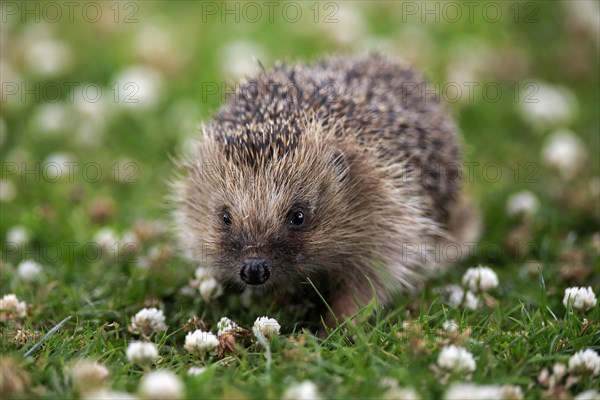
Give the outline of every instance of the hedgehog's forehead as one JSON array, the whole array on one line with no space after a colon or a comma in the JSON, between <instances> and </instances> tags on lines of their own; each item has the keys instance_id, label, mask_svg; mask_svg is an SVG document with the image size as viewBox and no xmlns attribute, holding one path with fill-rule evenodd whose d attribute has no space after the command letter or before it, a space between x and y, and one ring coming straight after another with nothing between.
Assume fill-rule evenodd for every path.
<instances>
[{"instance_id":1,"label":"hedgehog's forehead","mask_svg":"<svg viewBox=\"0 0 600 400\"><path fill-rule=\"evenodd\" d=\"M228 160L252 166L263 165L274 158L279 158L294 151L297 147L300 139L301 132L299 128L289 123L282 122L272 124L248 125L240 129L219 131L215 136L216 141L222 144L223 151L225 156Z\"/></svg>"}]
</instances>

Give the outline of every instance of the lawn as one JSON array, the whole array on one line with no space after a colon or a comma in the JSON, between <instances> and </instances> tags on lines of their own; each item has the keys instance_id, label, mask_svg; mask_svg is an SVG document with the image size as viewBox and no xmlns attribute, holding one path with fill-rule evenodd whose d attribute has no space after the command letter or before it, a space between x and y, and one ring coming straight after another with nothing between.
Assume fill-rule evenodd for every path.
<instances>
[{"instance_id":1,"label":"lawn","mask_svg":"<svg viewBox=\"0 0 600 400\"><path fill-rule=\"evenodd\" d=\"M126 396L238 399L289 398L507 398L600 398L600 307L589 292L564 304L566 288L585 287L600 296L600 30L597 1L481 2L398 2L390 1L304 2L12 2L1 3L0 229L1 250L0 309L0 397L5 398L93 398ZM214 296L213 287L194 276L201 263L187 262L177 248L167 198L176 158L201 134L197 125L211 117L240 77L259 68L256 58L267 68L279 60L312 60L327 54L364 52L369 49L407 60L426 73L462 131L465 185L484 217L481 239L464 261L429 280L419 296L399 296L390 306L373 303L323 339L315 336L297 311L234 295ZM222 336L218 347L212 348L205 334L194 347L185 336L199 328L217 334L217 323L226 315L243 328ZM141 334L130 324L143 308L158 308L165 319ZM466 270L483 264L490 288L462 288ZM266 315L277 320L280 334L251 332L256 319ZM127 346L139 340L156 344L143 354ZM578 364L576 353L587 349L588 366ZM152 376L153 370L169 371L176 375Z\"/></svg>"}]
</instances>

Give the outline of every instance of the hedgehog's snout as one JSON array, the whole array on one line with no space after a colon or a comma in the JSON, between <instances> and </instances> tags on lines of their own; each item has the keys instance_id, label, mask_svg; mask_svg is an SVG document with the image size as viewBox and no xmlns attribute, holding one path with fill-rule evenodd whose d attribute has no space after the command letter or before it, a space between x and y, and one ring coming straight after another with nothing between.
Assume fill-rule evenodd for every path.
<instances>
[{"instance_id":1,"label":"hedgehog's snout","mask_svg":"<svg viewBox=\"0 0 600 400\"><path fill-rule=\"evenodd\" d=\"M270 270L267 264L266 259L262 258L254 257L250 257L243 260L243 266L240 271L240 276L243 281L248 284L253 285L259 285L265 283L269 279L270 275Z\"/></svg>"}]
</instances>

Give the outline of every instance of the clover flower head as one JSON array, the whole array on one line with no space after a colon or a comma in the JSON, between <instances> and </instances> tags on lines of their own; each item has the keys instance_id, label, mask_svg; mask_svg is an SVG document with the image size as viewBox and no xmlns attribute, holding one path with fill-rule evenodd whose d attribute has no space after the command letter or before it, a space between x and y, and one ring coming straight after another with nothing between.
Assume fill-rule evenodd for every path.
<instances>
[{"instance_id":1,"label":"clover flower head","mask_svg":"<svg viewBox=\"0 0 600 400\"><path fill-rule=\"evenodd\" d=\"M521 215L530 216L534 215L537 211L539 207L539 202L536 196L530 191L525 190L514 194L510 196L507 202L507 213L511 216L516 216Z\"/></svg>"},{"instance_id":2,"label":"clover flower head","mask_svg":"<svg viewBox=\"0 0 600 400\"><path fill-rule=\"evenodd\" d=\"M566 289L563 301L564 306L568 308L569 304L571 304L574 310L582 311L586 311L594 307L597 303L596 296L591 287L584 288L582 287L572 287Z\"/></svg>"},{"instance_id":3,"label":"clover flower head","mask_svg":"<svg viewBox=\"0 0 600 400\"><path fill-rule=\"evenodd\" d=\"M24 281L30 282L36 279L37 276L41 273L42 269L41 265L35 261L31 260L26 260L19 263L17 269L17 273L20 279Z\"/></svg>"},{"instance_id":4,"label":"clover flower head","mask_svg":"<svg viewBox=\"0 0 600 400\"><path fill-rule=\"evenodd\" d=\"M130 343L129 342L126 352L127 359L131 362L135 364L144 365L148 365L154 363L158 357L158 351L156 346L154 343L146 342L134 341Z\"/></svg>"},{"instance_id":5,"label":"clover flower head","mask_svg":"<svg viewBox=\"0 0 600 400\"><path fill-rule=\"evenodd\" d=\"M201 296L207 302L217 297L222 293L222 289L220 284L216 279L212 277L208 277L200 282L198 289Z\"/></svg>"},{"instance_id":6,"label":"clover flower head","mask_svg":"<svg viewBox=\"0 0 600 400\"><path fill-rule=\"evenodd\" d=\"M196 355L201 357L206 353L214 349L219 345L219 341L216 335L211 333L200 330L196 330L187 334L185 341L184 348L189 352Z\"/></svg>"},{"instance_id":7,"label":"clover flower head","mask_svg":"<svg viewBox=\"0 0 600 400\"><path fill-rule=\"evenodd\" d=\"M237 328L238 326L235 322L230 319L226 317L222 317L218 323L217 324L218 331L217 336L221 336L224 333L233 329Z\"/></svg>"},{"instance_id":8,"label":"clover flower head","mask_svg":"<svg viewBox=\"0 0 600 400\"><path fill-rule=\"evenodd\" d=\"M479 308L481 303L481 299L477 295L470 291L466 291L458 285L447 285L446 290L448 293L448 301L453 307L462 306L466 308L471 310L475 310Z\"/></svg>"},{"instance_id":9,"label":"clover flower head","mask_svg":"<svg viewBox=\"0 0 600 400\"><path fill-rule=\"evenodd\" d=\"M600 375L600 357L597 352L591 349L585 349L578 352L571 356L568 362L568 369L569 373L574 374L591 375L593 376Z\"/></svg>"},{"instance_id":10,"label":"clover flower head","mask_svg":"<svg viewBox=\"0 0 600 400\"><path fill-rule=\"evenodd\" d=\"M86 392L92 389L97 389L106 383L110 374L108 369L103 365L94 360L88 359L81 359L71 366L68 371L75 385L82 391Z\"/></svg>"},{"instance_id":11,"label":"clover flower head","mask_svg":"<svg viewBox=\"0 0 600 400\"><path fill-rule=\"evenodd\" d=\"M471 353L465 349L461 347L453 345L450 345L443 348L438 357L437 363L440 368L447 372L456 373L462 373L469 374L475 371L476 367L476 363Z\"/></svg>"},{"instance_id":12,"label":"clover flower head","mask_svg":"<svg viewBox=\"0 0 600 400\"><path fill-rule=\"evenodd\" d=\"M264 316L256 319L253 326L252 330L255 336L261 335L266 338L270 339L278 335L279 335L281 326L276 319Z\"/></svg>"},{"instance_id":13,"label":"clover flower head","mask_svg":"<svg viewBox=\"0 0 600 400\"><path fill-rule=\"evenodd\" d=\"M0 300L0 321L5 321L13 319L20 319L25 318L26 314L26 304L24 301L20 301L15 294L8 294L3 296Z\"/></svg>"},{"instance_id":14,"label":"clover flower head","mask_svg":"<svg viewBox=\"0 0 600 400\"><path fill-rule=\"evenodd\" d=\"M136 313L132 320L129 330L133 333L146 336L156 332L163 332L167 330L164 313L160 310L156 308L144 308L137 313Z\"/></svg>"},{"instance_id":15,"label":"clover flower head","mask_svg":"<svg viewBox=\"0 0 600 400\"><path fill-rule=\"evenodd\" d=\"M474 293L480 292L485 292L498 286L499 283L497 275L491 268L484 266L479 266L477 267L468 269L463 276L462 281L463 285L469 288L470 291Z\"/></svg>"},{"instance_id":16,"label":"clover flower head","mask_svg":"<svg viewBox=\"0 0 600 400\"><path fill-rule=\"evenodd\" d=\"M177 400L183 398L184 394L184 388L182 383L178 376L169 371L163 370L157 370L145 374L140 384L139 393L141 398L151 400Z\"/></svg>"},{"instance_id":17,"label":"clover flower head","mask_svg":"<svg viewBox=\"0 0 600 400\"><path fill-rule=\"evenodd\" d=\"M446 392L444 398L446 400L519 400L523 399L523 394L521 389L519 386L507 385L481 385L461 383L457 383L450 386L450 387Z\"/></svg>"},{"instance_id":18,"label":"clover flower head","mask_svg":"<svg viewBox=\"0 0 600 400\"><path fill-rule=\"evenodd\" d=\"M206 371L206 367L190 367L187 372L187 375L190 376L197 376L201 375Z\"/></svg>"},{"instance_id":19,"label":"clover flower head","mask_svg":"<svg viewBox=\"0 0 600 400\"><path fill-rule=\"evenodd\" d=\"M283 394L282 399L287 400L296 400L300 399L305 400L318 400L322 398L315 383L306 379L305 381L295 384L289 387Z\"/></svg>"}]
</instances>

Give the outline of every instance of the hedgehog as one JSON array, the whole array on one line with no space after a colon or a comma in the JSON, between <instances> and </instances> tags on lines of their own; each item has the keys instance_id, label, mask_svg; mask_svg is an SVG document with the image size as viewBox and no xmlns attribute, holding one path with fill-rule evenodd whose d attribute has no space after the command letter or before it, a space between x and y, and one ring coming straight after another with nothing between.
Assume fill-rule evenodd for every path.
<instances>
[{"instance_id":1,"label":"hedgehog","mask_svg":"<svg viewBox=\"0 0 600 400\"><path fill-rule=\"evenodd\" d=\"M279 63L240 82L235 92L203 127L203 133L188 156L180 158L179 168L184 172L174 181L174 220L178 240L188 257L209 267L215 277L232 290L256 287L290 301L317 293L328 304L321 318L330 327L351 316L374 299L385 305L397 294L419 291L428 276L455 263L476 238L478 222L477 214L463 188L458 129L438 98L422 93L425 82L422 76L407 64L380 54L332 56L311 63Z\"/></svg>"}]
</instances>

